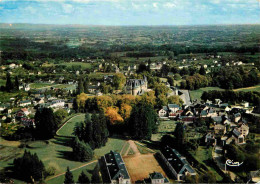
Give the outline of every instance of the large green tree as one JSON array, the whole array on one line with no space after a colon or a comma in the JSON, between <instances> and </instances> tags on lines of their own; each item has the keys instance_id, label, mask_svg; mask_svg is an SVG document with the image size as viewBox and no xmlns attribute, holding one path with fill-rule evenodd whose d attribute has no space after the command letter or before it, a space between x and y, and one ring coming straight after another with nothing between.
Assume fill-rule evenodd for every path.
<instances>
[{"instance_id":1,"label":"large green tree","mask_svg":"<svg viewBox=\"0 0 260 184\"><path fill-rule=\"evenodd\" d=\"M25 149L23 156L19 158L14 159L13 164L14 168L14 172L17 177L22 180L29 182L33 182L33 180L39 181L37 180L43 179L43 173L45 172L45 168L43 163L42 162L38 157L36 153L35 154L31 154L30 151L26 151Z\"/></svg>"},{"instance_id":2,"label":"large green tree","mask_svg":"<svg viewBox=\"0 0 260 184\"><path fill-rule=\"evenodd\" d=\"M42 109L38 109L36 112L35 117L35 121L37 136L44 139L48 139L53 138L56 133L58 126L57 127L57 122L55 122L55 119L54 114L52 109L48 108L44 108Z\"/></svg>"},{"instance_id":3,"label":"large green tree","mask_svg":"<svg viewBox=\"0 0 260 184\"><path fill-rule=\"evenodd\" d=\"M67 168L67 172L66 170L65 177L64 184L70 184L74 183L73 176L72 172L70 170L68 166Z\"/></svg>"},{"instance_id":4,"label":"large green tree","mask_svg":"<svg viewBox=\"0 0 260 184\"><path fill-rule=\"evenodd\" d=\"M116 90L122 89L126 82L126 78L122 73L118 73L114 75L113 82L113 88L114 86Z\"/></svg>"},{"instance_id":5,"label":"large green tree","mask_svg":"<svg viewBox=\"0 0 260 184\"><path fill-rule=\"evenodd\" d=\"M90 182L90 181L87 175L82 171L80 175L79 174L78 182L76 183L83 184L89 184Z\"/></svg>"},{"instance_id":6,"label":"large green tree","mask_svg":"<svg viewBox=\"0 0 260 184\"><path fill-rule=\"evenodd\" d=\"M150 139L153 132L155 132L156 128L157 117L157 113L156 113L151 105L144 102L142 103L140 103L134 106L131 112L131 114L128 122L130 134L136 139Z\"/></svg>"},{"instance_id":7,"label":"large green tree","mask_svg":"<svg viewBox=\"0 0 260 184\"><path fill-rule=\"evenodd\" d=\"M11 92L12 91L14 87L12 82L10 73L8 71L6 74L6 91Z\"/></svg>"},{"instance_id":8,"label":"large green tree","mask_svg":"<svg viewBox=\"0 0 260 184\"><path fill-rule=\"evenodd\" d=\"M91 160L93 157L93 151L89 145L89 144L79 140L76 136L72 144L73 152L73 158L77 160L77 161L81 161L82 162Z\"/></svg>"}]
</instances>

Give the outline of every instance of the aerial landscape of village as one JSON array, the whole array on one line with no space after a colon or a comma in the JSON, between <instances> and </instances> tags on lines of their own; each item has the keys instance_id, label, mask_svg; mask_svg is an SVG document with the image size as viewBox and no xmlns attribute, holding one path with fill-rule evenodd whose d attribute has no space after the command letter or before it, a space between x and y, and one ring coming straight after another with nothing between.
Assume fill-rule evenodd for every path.
<instances>
[{"instance_id":1,"label":"aerial landscape of village","mask_svg":"<svg viewBox=\"0 0 260 184\"><path fill-rule=\"evenodd\" d=\"M135 9L133 15L136 19L131 18L131 9L128 13L129 24L104 24L105 16L95 17L96 13L94 0L50 1L30 1L2 0L0 4L0 43L0 183L44 183L48 184L93 183L131 184L138 183L166 184L173 183L260 183L260 177L260 23L253 23L247 18L239 17L243 22L238 22L233 18L226 25L219 22L206 22L201 25L189 16L194 23L187 22L183 25L158 21L153 25L147 17L148 13L160 14L160 8L170 12L170 8L175 8L178 15L184 17L177 8L182 4L177 0L161 2L152 0L133 1L128 5L126 1L104 0L96 1L100 7L106 6L115 15L126 6ZM79 21L81 10L91 5L92 19L98 21L87 23ZM196 4L188 4L189 0L184 0L185 8L198 9L203 13L208 10L198 8ZM75 24L70 22L73 18L67 18L65 23L58 13L63 10L64 16L75 16ZM48 13L47 5L57 6L57 12ZM246 4L240 3L240 11L250 15L249 9L243 10ZM145 19L137 7L148 7L149 11L144 9ZM107 16L118 21L125 18L115 17L108 12ZM208 0L214 7L222 1ZM227 0L232 6L234 15L237 10L231 0ZM18 9L24 7L33 7L35 11ZM207 14L210 20L220 15ZM141 24L135 24L131 22L138 18ZM41 20L43 11L47 12L45 17ZM249 0L248 3L255 6L254 1ZM199 4L210 8L211 4ZM153 2L149 8L148 2ZM234 0L237 4L242 1ZM58 6L65 8L59 10Z\"/></svg>"}]
</instances>

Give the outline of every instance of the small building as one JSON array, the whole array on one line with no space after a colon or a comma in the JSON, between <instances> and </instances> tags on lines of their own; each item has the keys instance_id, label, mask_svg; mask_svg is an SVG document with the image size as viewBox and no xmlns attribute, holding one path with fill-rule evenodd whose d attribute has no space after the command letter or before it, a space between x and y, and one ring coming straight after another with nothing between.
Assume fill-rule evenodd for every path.
<instances>
[{"instance_id":1,"label":"small building","mask_svg":"<svg viewBox=\"0 0 260 184\"><path fill-rule=\"evenodd\" d=\"M175 113L180 109L179 105L175 104L168 104L168 108L170 112L171 113Z\"/></svg>"},{"instance_id":2,"label":"small building","mask_svg":"<svg viewBox=\"0 0 260 184\"><path fill-rule=\"evenodd\" d=\"M167 106L163 106L162 109L161 108L158 112L159 117L167 117L168 115L168 107Z\"/></svg>"},{"instance_id":3,"label":"small building","mask_svg":"<svg viewBox=\"0 0 260 184\"><path fill-rule=\"evenodd\" d=\"M109 183L114 184L130 184L131 182L130 177L124 162L120 154L114 151L110 151L110 152L106 154L102 157L102 161L103 161L106 168L105 168L108 174L109 179Z\"/></svg>"},{"instance_id":4,"label":"small building","mask_svg":"<svg viewBox=\"0 0 260 184\"><path fill-rule=\"evenodd\" d=\"M28 106L32 104L31 101L32 100L24 100L26 101L21 101L19 102L19 106L23 107Z\"/></svg>"},{"instance_id":5,"label":"small building","mask_svg":"<svg viewBox=\"0 0 260 184\"><path fill-rule=\"evenodd\" d=\"M226 132L226 127L224 125L220 124L216 124L214 127L214 131L215 135L224 135Z\"/></svg>"}]
</instances>

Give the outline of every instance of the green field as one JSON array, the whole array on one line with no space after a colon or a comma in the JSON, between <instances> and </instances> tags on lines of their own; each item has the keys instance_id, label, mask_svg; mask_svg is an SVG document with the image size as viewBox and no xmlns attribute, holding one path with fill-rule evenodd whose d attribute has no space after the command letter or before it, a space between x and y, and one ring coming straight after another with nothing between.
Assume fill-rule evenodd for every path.
<instances>
[{"instance_id":1,"label":"green field","mask_svg":"<svg viewBox=\"0 0 260 184\"><path fill-rule=\"evenodd\" d=\"M6 84L6 80L0 79L0 86L5 86Z\"/></svg>"},{"instance_id":2,"label":"green field","mask_svg":"<svg viewBox=\"0 0 260 184\"><path fill-rule=\"evenodd\" d=\"M225 90L218 87L204 87L206 88L201 88L197 90L193 90L189 91L190 93L191 100L196 100L194 99L201 100L201 97L204 91L210 91L212 90L223 91Z\"/></svg>"},{"instance_id":3,"label":"green field","mask_svg":"<svg viewBox=\"0 0 260 184\"><path fill-rule=\"evenodd\" d=\"M72 136L73 130L77 122L81 122L84 121L85 117L85 114L81 114L81 115L76 116L70 119L61 129L57 131L57 134L61 136Z\"/></svg>"},{"instance_id":4,"label":"green field","mask_svg":"<svg viewBox=\"0 0 260 184\"><path fill-rule=\"evenodd\" d=\"M191 90L189 91L190 93L191 100L195 100L196 99L201 100L201 97L204 91L210 91L212 90L223 91L226 89L222 89L218 87L204 87L206 88L201 88L197 90ZM260 91L260 86L258 83L258 85L250 87L244 88L240 88L232 90L234 91L238 91L236 92L241 91L247 92L250 91Z\"/></svg>"},{"instance_id":5,"label":"green field","mask_svg":"<svg viewBox=\"0 0 260 184\"><path fill-rule=\"evenodd\" d=\"M169 121L160 121L160 123L158 127L158 131L159 133L174 132L176 126L176 122L175 121L171 121L171 120Z\"/></svg>"},{"instance_id":6,"label":"green field","mask_svg":"<svg viewBox=\"0 0 260 184\"><path fill-rule=\"evenodd\" d=\"M95 163L85 166L83 166L89 162L82 162L74 161L70 156L72 149L69 144L71 138L67 137L62 137L65 136L70 136L76 122L84 120L85 115L81 114L80 116L74 117L66 124L62 128L58 133L64 136L57 136L55 138L48 140L47 144L42 141L30 142L27 150L31 151L32 153L36 153L43 162L46 168L50 165L54 165L56 169L55 175L61 174L61 175L52 179L49 176L46 180L47 183L59 184L64 182L64 174L68 165L72 169L77 169L73 172L75 181L76 181L81 171L88 171L88 175L90 176L92 171L96 164ZM18 148L20 141L7 141L1 138L0 139L0 150L1 148L0 157L0 169L7 167L12 163L14 158L20 157L24 153L25 148ZM96 160L105 154L112 150L120 152L123 147L125 143L125 140L114 138L109 138L105 146L95 150L94 155L93 161ZM16 181L16 183L23 183L20 181Z\"/></svg>"},{"instance_id":7,"label":"green field","mask_svg":"<svg viewBox=\"0 0 260 184\"><path fill-rule=\"evenodd\" d=\"M51 86L56 84L44 83L32 83L31 85L30 83L30 88L35 89L46 87Z\"/></svg>"},{"instance_id":8,"label":"green field","mask_svg":"<svg viewBox=\"0 0 260 184\"><path fill-rule=\"evenodd\" d=\"M244 88L234 89L234 91L242 91L246 92L251 91L258 91L259 93L260 89L260 84L255 86Z\"/></svg>"},{"instance_id":9,"label":"green field","mask_svg":"<svg viewBox=\"0 0 260 184\"><path fill-rule=\"evenodd\" d=\"M212 148L208 148L204 146L199 146L196 152L191 154L197 159L195 160L197 160L202 164L204 164L209 170L213 172L216 177L217 181L221 181L222 179L222 178L217 172L211 165L211 160L213 163L212 158Z\"/></svg>"},{"instance_id":10,"label":"green field","mask_svg":"<svg viewBox=\"0 0 260 184\"><path fill-rule=\"evenodd\" d=\"M84 69L82 70L87 69L93 68L91 67L93 66L89 63L77 62L68 62L70 63L65 62L67 63L61 63L57 65L64 65L68 67L77 66L81 66L81 69Z\"/></svg>"}]
</instances>

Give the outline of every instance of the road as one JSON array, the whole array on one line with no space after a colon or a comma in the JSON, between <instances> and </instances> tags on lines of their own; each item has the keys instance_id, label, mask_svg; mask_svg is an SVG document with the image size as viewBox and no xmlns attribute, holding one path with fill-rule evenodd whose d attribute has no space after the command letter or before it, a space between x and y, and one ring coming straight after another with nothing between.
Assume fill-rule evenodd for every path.
<instances>
[{"instance_id":1,"label":"road","mask_svg":"<svg viewBox=\"0 0 260 184\"><path fill-rule=\"evenodd\" d=\"M190 105L191 103L189 92L188 90L178 90L182 93L184 93L179 97L184 101L184 105Z\"/></svg>"},{"instance_id":2,"label":"road","mask_svg":"<svg viewBox=\"0 0 260 184\"><path fill-rule=\"evenodd\" d=\"M223 163L222 147L218 146L216 146L213 153L213 158L216 162L219 168L225 173L229 173L231 178L231 180L233 180L234 181L236 177L236 174L230 171L225 171L225 163Z\"/></svg>"}]
</instances>

